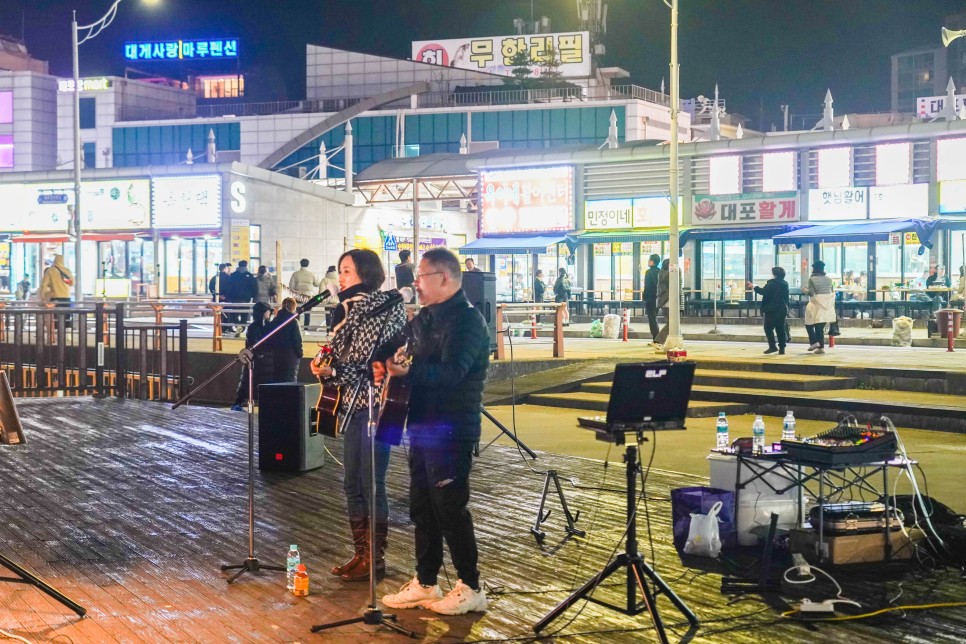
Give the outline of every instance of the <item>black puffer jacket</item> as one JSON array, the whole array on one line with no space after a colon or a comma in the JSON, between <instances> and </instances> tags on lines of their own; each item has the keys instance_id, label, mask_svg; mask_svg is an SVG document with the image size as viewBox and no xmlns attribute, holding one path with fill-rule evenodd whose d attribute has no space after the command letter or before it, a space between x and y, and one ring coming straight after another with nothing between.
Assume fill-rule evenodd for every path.
<instances>
[{"instance_id":1,"label":"black puffer jacket","mask_svg":"<svg viewBox=\"0 0 966 644\"><path fill-rule=\"evenodd\" d=\"M761 311L764 315L773 316L786 316L788 312L789 291L787 283L784 279L778 278L772 278L766 282L764 287L754 286L754 292L762 296L761 305Z\"/></svg>"},{"instance_id":2,"label":"black puffer jacket","mask_svg":"<svg viewBox=\"0 0 966 644\"><path fill-rule=\"evenodd\" d=\"M408 376L411 392L407 426L412 444L428 446L457 442L474 443L480 439L482 396L489 358L489 338L483 317L469 302L461 289L450 300L423 308L415 318L408 323L402 334L386 345L377 354L377 359L386 360L411 336L413 361Z\"/></svg>"}]
</instances>

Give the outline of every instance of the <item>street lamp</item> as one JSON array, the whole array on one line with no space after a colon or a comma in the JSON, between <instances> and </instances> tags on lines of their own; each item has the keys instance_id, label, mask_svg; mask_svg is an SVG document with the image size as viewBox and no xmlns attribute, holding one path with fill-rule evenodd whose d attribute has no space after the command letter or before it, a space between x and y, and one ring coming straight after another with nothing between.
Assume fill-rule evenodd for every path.
<instances>
[{"instance_id":1,"label":"street lamp","mask_svg":"<svg viewBox=\"0 0 966 644\"><path fill-rule=\"evenodd\" d=\"M684 341L680 327L680 275L679 258L680 254L679 243L679 173L678 160L679 76L678 51L678 0L663 0L671 11L670 57L670 116L671 120L670 155L670 187L669 266L668 336L663 347L665 351L684 348Z\"/></svg>"},{"instance_id":2,"label":"street lamp","mask_svg":"<svg viewBox=\"0 0 966 644\"><path fill-rule=\"evenodd\" d=\"M81 145L79 107L79 95L81 91L79 69L79 46L98 35L111 24L116 16L118 6L122 0L115 0L106 13L98 20L88 25L78 25L75 11L73 12L72 29L73 77L73 119L74 155L73 168L74 190L74 209L73 218L75 241L75 262L74 283L75 301L80 302L83 298L81 274L82 270L81 177ZM147 4L155 4L160 0L141 0Z\"/></svg>"}]
</instances>

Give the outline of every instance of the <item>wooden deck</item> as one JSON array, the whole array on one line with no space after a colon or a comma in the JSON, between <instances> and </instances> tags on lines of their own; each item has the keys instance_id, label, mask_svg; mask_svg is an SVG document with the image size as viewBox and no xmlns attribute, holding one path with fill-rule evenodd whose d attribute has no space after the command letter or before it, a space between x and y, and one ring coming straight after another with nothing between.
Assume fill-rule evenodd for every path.
<instances>
[{"instance_id":1,"label":"wooden deck","mask_svg":"<svg viewBox=\"0 0 966 644\"><path fill-rule=\"evenodd\" d=\"M18 404L28 442L21 446L0 446L0 553L30 569L89 610L84 620L31 586L0 582L0 629L34 641L113 642L177 642L412 641L383 629L355 626L313 636L310 625L357 616L368 600L367 585L338 583L326 570L348 552L339 467L329 455L324 468L298 475L256 473L257 554L263 563L281 563L290 542L298 543L311 575L311 596L298 599L286 591L283 573L261 572L228 586L219 564L241 562L247 554L245 415L195 406L173 411L165 404L79 398L21 400ZM481 550L481 571L490 591L489 613L444 619L423 610L399 611L399 622L428 642L529 640L535 622L605 564L621 538L625 520L623 486L622 452L614 448L608 468L596 461L542 454L530 470L513 447L493 446L475 463L473 508ZM892 612L868 620L801 624L779 616L789 606L775 597L768 605L752 595L734 602L719 594L720 572L685 568L671 546L669 489L701 482L681 474L652 470L647 481L648 512L653 538L653 559L641 505L641 551L702 621L695 639L710 642L802 642L961 641L966 630L966 609ZM926 572L879 566L870 573L837 573L847 596L860 600L867 611L885 607L901 591L900 605L963 600L964 592L957 571ZM592 604L578 604L545 631L567 642L654 642L654 631L645 613L631 618ZM412 533L406 508L407 480L401 448L394 454L389 477L391 524L388 577L379 587L380 596L412 576ZM530 534L546 468L557 469L563 479L576 478L581 490L565 483L565 494L588 538L564 541L562 513L554 501L543 548ZM688 626L665 598L660 610L675 640L685 635ZM596 594L620 603L624 582L617 576ZM830 585L819 582L810 587L812 597L833 597ZM455 580L449 567L440 580L446 591ZM785 598L802 597L801 587L785 587ZM737 558L732 565L746 569L754 561ZM341 445L331 440L332 455L341 457ZM656 447L674 437L659 434Z\"/></svg>"}]
</instances>

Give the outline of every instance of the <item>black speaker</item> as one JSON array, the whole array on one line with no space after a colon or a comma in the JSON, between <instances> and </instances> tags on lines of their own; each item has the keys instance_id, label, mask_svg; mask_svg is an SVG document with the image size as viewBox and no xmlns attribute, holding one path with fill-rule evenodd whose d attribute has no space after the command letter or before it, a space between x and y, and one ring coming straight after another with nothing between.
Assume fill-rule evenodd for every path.
<instances>
[{"instance_id":1,"label":"black speaker","mask_svg":"<svg viewBox=\"0 0 966 644\"><path fill-rule=\"evenodd\" d=\"M496 351L496 277L494 272L473 271L475 272L462 272L462 281L463 289L472 306L481 312L486 323L490 340L490 351Z\"/></svg>"},{"instance_id":2,"label":"black speaker","mask_svg":"<svg viewBox=\"0 0 966 644\"><path fill-rule=\"evenodd\" d=\"M324 437L316 432L312 421L321 386L317 383L282 383L278 384L264 384L259 386L258 437L258 466L260 470L295 471L311 470L322 466L324 462Z\"/></svg>"}]
</instances>

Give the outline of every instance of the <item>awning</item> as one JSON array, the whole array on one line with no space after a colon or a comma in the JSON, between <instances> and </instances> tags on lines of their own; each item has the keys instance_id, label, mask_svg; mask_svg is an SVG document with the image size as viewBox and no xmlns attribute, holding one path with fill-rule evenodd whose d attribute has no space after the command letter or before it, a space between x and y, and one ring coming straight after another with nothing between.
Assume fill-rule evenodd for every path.
<instances>
[{"instance_id":1,"label":"awning","mask_svg":"<svg viewBox=\"0 0 966 644\"><path fill-rule=\"evenodd\" d=\"M928 246L939 221L927 221L912 219L904 220L878 220L838 224L812 225L804 228L774 236L774 243L782 244L830 243L856 241L887 241L893 233L916 232L922 244Z\"/></svg>"},{"instance_id":2,"label":"awning","mask_svg":"<svg viewBox=\"0 0 966 644\"><path fill-rule=\"evenodd\" d=\"M722 228L712 227L692 228L680 233L680 246L682 247L690 241L715 241L734 240L767 239L808 226L808 224L788 224L775 226L749 226Z\"/></svg>"},{"instance_id":3,"label":"awning","mask_svg":"<svg viewBox=\"0 0 966 644\"><path fill-rule=\"evenodd\" d=\"M29 243L62 243L74 241L74 237L62 233L32 234L31 232L11 237L10 242ZM133 233L82 233L82 239L85 241L134 241L137 236Z\"/></svg>"},{"instance_id":4,"label":"awning","mask_svg":"<svg viewBox=\"0 0 966 644\"><path fill-rule=\"evenodd\" d=\"M668 229L655 229L653 230L622 231L600 232L585 232L575 237L578 244L607 243L647 242L656 241L667 241L669 237Z\"/></svg>"},{"instance_id":5,"label":"awning","mask_svg":"<svg viewBox=\"0 0 966 644\"><path fill-rule=\"evenodd\" d=\"M461 247L458 253L466 255L489 254L524 254L545 252L546 248L555 244L567 241L567 234L562 234L521 237L486 237L480 238Z\"/></svg>"}]
</instances>

